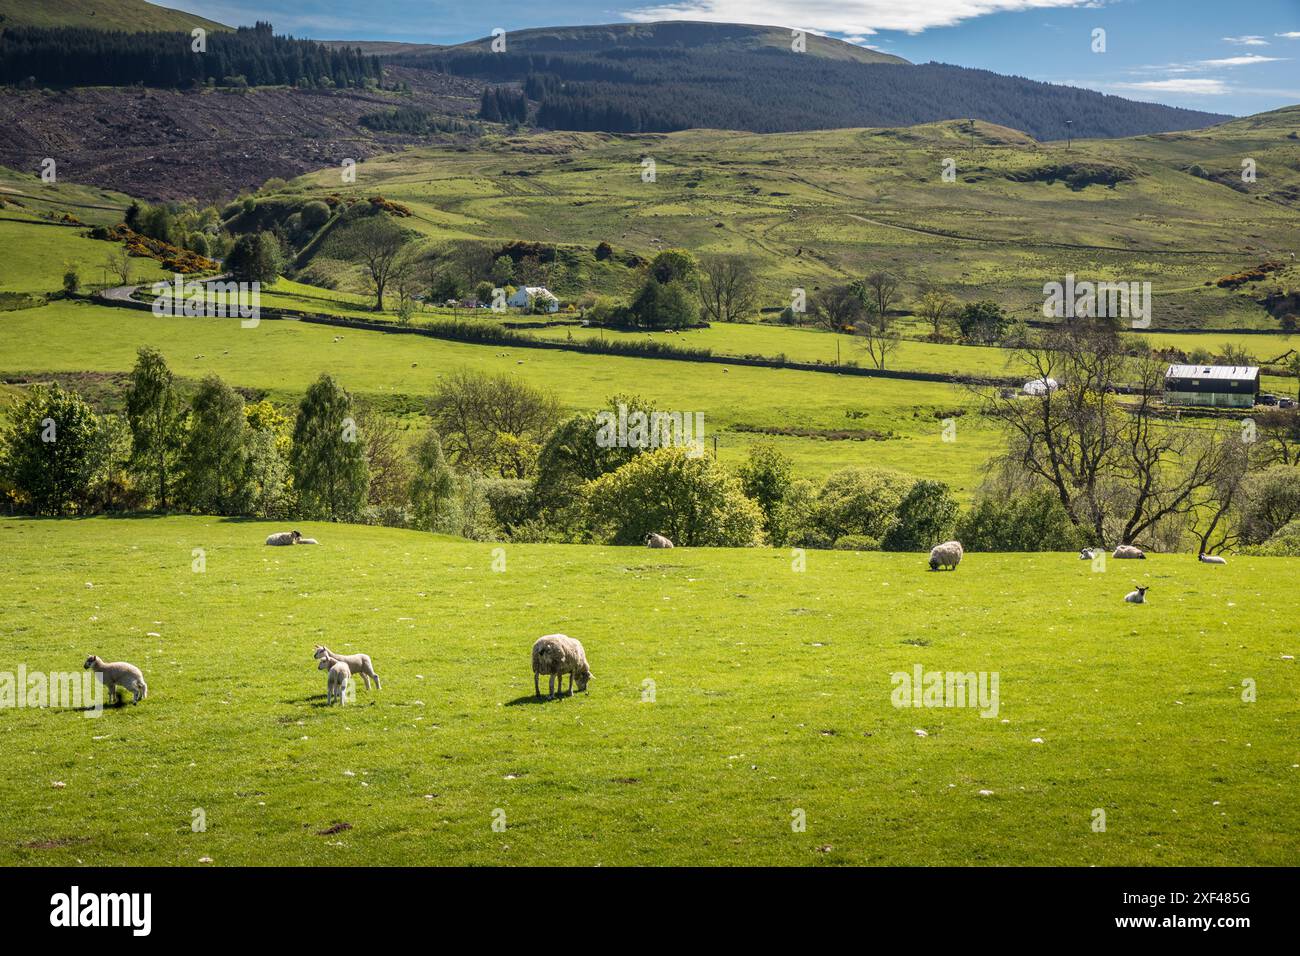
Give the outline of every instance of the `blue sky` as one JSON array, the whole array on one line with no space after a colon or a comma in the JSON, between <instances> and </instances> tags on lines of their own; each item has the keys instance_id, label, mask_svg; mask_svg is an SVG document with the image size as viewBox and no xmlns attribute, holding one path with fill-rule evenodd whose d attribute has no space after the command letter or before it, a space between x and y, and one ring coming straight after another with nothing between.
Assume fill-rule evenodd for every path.
<instances>
[{"instance_id":1,"label":"blue sky","mask_svg":"<svg viewBox=\"0 0 1300 956\"><path fill-rule=\"evenodd\" d=\"M279 32L322 39L381 39L450 44L485 36L496 26L508 30L539 26L675 19L773 24L811 30L894 53L916 62L935 60L1085 87L1132 98L1240 115L1300 102L1300 0L937 0L552 0L479 0L473 3L438 0L162 0L167 4L236 25L269 18ZM1105 52L1094 52L1093 33L1104 29Z\"/></svg>"}]
</instances>

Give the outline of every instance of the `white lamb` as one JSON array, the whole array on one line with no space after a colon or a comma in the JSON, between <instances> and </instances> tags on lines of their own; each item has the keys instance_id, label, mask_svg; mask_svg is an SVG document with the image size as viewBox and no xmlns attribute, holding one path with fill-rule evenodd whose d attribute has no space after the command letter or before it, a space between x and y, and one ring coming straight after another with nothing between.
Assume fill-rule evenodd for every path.
<instances>
[{"instance_id":1,"label":"white lamb","mask_svg":"<svg viewBox=\"0 0 1300 956\"><path fill-rule=\"evenodd\" d=\"M1149 587L1139 587L1125 596L1124 600L1128 603L1141 604L1145 604L1145 594Z\"/></svg>"},{"instance_id":2,"label":"white lamb","mask_svg":"<svg viewBox=\"0 0 1300 956\"><path fill-rule=\"evenodd\" d=\"M586 692L589 680L593 677L588 664L582 644L577 640L561 634L542 636L534 644L532 650L532 667L534 674L536 696L540 697L539 674L548 674L548 697L554 697L557 689L563 695L563 675L568 674L570 678L569 692L572 696L575 679L579 690Z\"/></svg>"},{"instance_id":3,"label":"white lamb","mask_svg":"<svg viewBox=\"0 0 1300 956\"><path fill-rule=\"evenodd\" d=\"M314 538L300 537L296 543L300 545L318 545L318 541Z\"/></svg>"},{"instance_id":4,"label":"white lamb","mask_svg":"<svg viewBox=\"0 0 1300 956\"><path fill-rule=\"evenodd\" d=\"M1097 549L1091 548L1081 548L1079 555L1080 560L1085 560L1090 561L1095 559Z\"/></svg>"},{"instance_id":5,"label":"white lamb","mask_svg":"<svg viewBox=\"0 0 1300 956\"><path fill-rule=\"evenodd\" d=\"M1221 556L1202 553L1198 555L1198 560L1203 563L1221 565L1226 565L1226 559Z\"/></svg>"},{"instance_id":6,"label":"white lamb","mask_svg":"<svg viewBox=\"0 0 1300 956\"><path fill-rule=\"evenodd\" d=\"M85 662L84 669L94 669L98 678L105 687L108 699L117 704L119 687L133 694L133 701L136 705L147 696L147 685L139 668L129 663L124 662L106 663L95 655L89 655Z\"/></svg>"},{"instance_id":7,"label":"white lamb","mask_svg":"<svg viewBox=\"0 0 1300 956\"><path fill-rule=\"evenodd\" d=\"M955 540L936 545L930 552L929 564L930 570L937 571L942 567L953 571L961 560L964 553L961 543Z\"/></svg>"},{"instance_id":8,"label":"white lamb","mask_svg":"<svg viewBox=\"0 0 1300 956\"><path fill-rule=\"evenodd\" d=\"M327 658L322 658L318 664L318 670L327 670L327 706L332 705L336 698L340 705L344 707L349 683L351 679L351 670L344 661Z\"/></svg>"},{"instance_id":9,"label":"white lamb","mask_svg":"<svg viewBox=\"0 0 1300 956\"><path fill-rule=\"evenodd\" d=\"M348 666L351 674L361 674L367 690L370 690L370 680L374 679L375 689L381 689L380 680L374 669L370 656L363 653L348 655L335 654L326 647L321 645L316 645L313 656L317 661L323 661L327 659L333 661L341 661Z\"/></svg>"},{"instance_id":10,"label":"white lamb","mask_svg":"<svg viewBox=\"0 0 1300 956\"><path fill-rule=\"evenodd\" d=\"M645 542L646 546L650 548L659 549L667 548L668 549L674 548L673 542L665 536L653 532L646 535Z\"/></svg>"},{"instance_id":11,"label":"white lamb","mask_svg":"<svg viewBox=\"0 0 1300 956\"><path fill-rule=\"evenodd\" d=\"M265 543L270 546L287 546L296 544L301 537L300 532L295 530L288 532L282 532L274 533L268 536Z\"/></svg>"},{"instance_id":12,"label":"white lamb","mask_svg":"<svg viewBox=\"0 0 1300 956\"><path fill-rule=\"evenodd\" d=\"M1145 553L1139 548L1135 546L1126 544L1120 544L1114 551L1112 556L1116 559L1146 559Z\"/></svg>"}]
</instances>

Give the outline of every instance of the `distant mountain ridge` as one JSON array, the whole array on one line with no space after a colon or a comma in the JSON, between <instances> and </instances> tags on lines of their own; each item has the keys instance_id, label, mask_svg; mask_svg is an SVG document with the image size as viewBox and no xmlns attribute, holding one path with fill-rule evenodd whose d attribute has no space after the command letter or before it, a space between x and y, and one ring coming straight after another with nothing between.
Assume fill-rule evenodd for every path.
<instances>
[{"instance_id":1,"label":"distant mountain ridge","mask_svg":"<svg viewBox=\"0 0 1300 956\"><path fill-rule=\"evenodd\" d=\"M1124 99L1091 91L941 63L917 64L828 37L804 35L805 53L791 49L792 31L779 27L673 21L657 23L562 27L508 31L494 49L492 36L452 46L389 50L386 62L522 88L534 105L527 120L549 129L633 133L712 128L767 132L908 125L958 119L976 119L1021 130L1042 141L1070 136L1111 138L1201 128L1226 120L1229 116Z\"/></svg>"}]
</instances>

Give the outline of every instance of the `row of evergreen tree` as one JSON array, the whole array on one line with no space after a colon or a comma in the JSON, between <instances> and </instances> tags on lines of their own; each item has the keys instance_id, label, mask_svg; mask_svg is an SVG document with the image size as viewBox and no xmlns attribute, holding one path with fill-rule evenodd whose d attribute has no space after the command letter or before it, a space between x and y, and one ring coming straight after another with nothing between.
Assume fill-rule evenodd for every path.
<instances>
[{"instance_id":1,"label":"row of evergreen tree","mask_svg":"<svg viewBox=\"0 0 1300 956\"><path fill-rule=\"evenodd\" d=\"M725 56L710 48L494 54L477 50L393 57L391 62L522 85L528 97L539 104L534 121L546 128L618 132L661 132L702 127L774 132L806 129L904 125L972 117L1022 130L1042 140L1067 136L1116 137L1199 127L1223 120L1218 115L1132 101L1091 91L938 63L920 65L870 64L787 53L778 49L728 50Z\"/></svg>"},{"instance_id":2,"label":"row of evergreen tree","mask_svg":"<svg viewBox=\"0 0 1300 956\"><path fill-rule=\"evenodd\" d=\"M204 85L284 85L304 87L359 87L382 79L380 60L355 48L331 48L315 42L274 35L270 22L232 31L211 31L202 38L202 52L196 52L197 38L182 32L131 33L74 27L12 27L0 30L0 84L61 87L83 85L140 85L165 88L186 88Z\"/></svg>"},{"instance_id":3,"label":"row of evergreen tree","mask_svg":"<svg viewBox=\"0 0 1300 956\"><path fill-rule=\"evenodd\" d=\"M479 117L487 121L509 123L525 123L528 117L528 100L523 90L507 87L487 87L482 95Z\"/></svg>"}]
</instances>

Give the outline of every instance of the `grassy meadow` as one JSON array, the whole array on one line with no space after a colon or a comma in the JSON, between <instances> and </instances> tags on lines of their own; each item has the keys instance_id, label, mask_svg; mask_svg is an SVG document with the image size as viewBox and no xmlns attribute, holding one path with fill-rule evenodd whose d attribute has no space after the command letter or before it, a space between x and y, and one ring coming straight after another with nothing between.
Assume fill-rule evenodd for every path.
<instances>
[{"instance_id":1,"label":"grassy meadow","mask_svg":"<svg viewBox=\"0 0 1300 956\"><path fill-rule=\"evenodd\" d=\"M178 517L65 520L0 519L0 671L79 671L87 654L138 662L149 683L149 699L89 718L60 708L0 711L0 745L25 768L0 780L0 864L411 864L836 864L1295 865L1300 859L1296 726L1300 689L1288 578L1277 559L1238 559L1222 568L1168 555L1096 573L1072 554L970 554L955 573L929 574L922 555L810 552L801 573L786 550L678 550L671 554L605 547L481 544L383 528L302 523L320 547L265 548L268 523ZM934 669L999 673L998 711L893 707L891 674ZM584 641L594 674L589 694L547 703L534 701L528 650L538 635L560 631ZM310 656L314 643L371 654L384 685L332 710ZM1147 606L1122 603L1133 582L1152 586ZM1244 680L1256 682L1258 701L1242 701ZM1092 831L1095 809L1105 810L1106 832ZM196 808L206 816L206 833L191 829ZM806 831L792 830L793 811L805 812Z\"/></svg>"},{"instance_id":2,"label":"grassy meadow","mask_svg":"<svg viewBox=\"0 0 1300 956\"><path fill-rule=\"evenodd\" d=\"M704 411L707 435L718 435L719 456L725 461L739 461L751 443L770 436L793 459L797 473L817 478L847 464L875 464L919 475L944 470L946 479L963 498L977 486L985 460L996 451L997 433L973 419L960 424L956 442L943 442L941 420L965 409L973 399L966 391L946 384L874 379L807 372L583 354L566 351L493 347L268 319L252 329L241 328L238 319L167 317L82 303L60 302L1 315L0 374L29 378L90 372L100 376L129 371L142 344L159 348L176 374L192 380L214 372L234 385L262 391L279 404L295 403L320 372L328 372L357 396L374 399L396 415L418 414L440 375L460 368L509 373L554 392L567 409L606 408L609 396L632 392L665 409ZM859 432L864 440L830 440L820 432Z\"/></svg>"},{"instance_id":3,"label":"grassy meadow","mask_svg":"<svg viewBox=\"0 0 1300 956\"><path fill-rule=\"evenodd\" d=\"M913 283L926 276L965 300L994 297L1013 314L1033 318L1042 307L1042 285L1072 272L1081 279L1153 282L1157 326L1184 328L1277 327L1251 296L1205 283L1293 249L1298 217L1284 195L1297 184L1287 137L1295 125L1293 108L1226 124L1208 131L1066 144L1037 142L999 126L951 122L907 128L756 134L703 130L635 136L559 132L528 136L485 138L477 149L428 148L377 157L360 164L355 185L342 185L337 170L323 170L294 182L309 193L381 195L409 206L414 214L402 224L432 239L528 239L594 248L599 241L646 256L675 245L706 253L741 253L757 260L767 306L782 306L795 286L812 289L886 267ZM1073 165L1118 173L1121 182L1077 188L1040 178L1048 167ZM1223 176L1246 154L1258 159L1259 180L1242 190L1187 171L1192 165ZM654 182L643 181L642 159L655 160ZM941 179L945 158L955 161L955 181Z\"/></svg>"}]
</instances>

